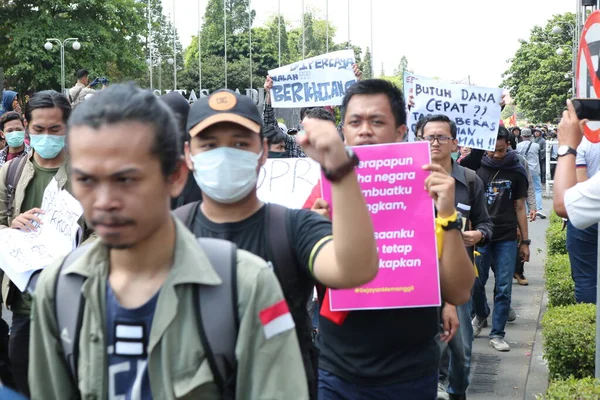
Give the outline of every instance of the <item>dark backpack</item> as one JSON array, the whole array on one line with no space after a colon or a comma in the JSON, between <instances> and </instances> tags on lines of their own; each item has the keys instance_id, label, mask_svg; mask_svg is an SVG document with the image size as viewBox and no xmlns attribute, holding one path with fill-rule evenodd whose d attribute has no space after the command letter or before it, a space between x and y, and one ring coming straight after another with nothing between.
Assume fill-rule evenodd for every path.
<instances>
[{"instance_id":1,"label":"dark backpack","mask_svg":"<svg viewBox=\"0 0 600 400\"><path fill-rule=\"evenodd\" d=\"M318 351L313 342L312 322L308 313L307 304L312 295L312 279L308 273L301 274L302 268L298 265L295 252L290 241L291 233L289 221L289 208L274 204L267 204L265 221L267 261L273 265L275 273L281 286L287 303L293 318L309 386L310 399L316 399L317 394L318 358ZM201 202L193 202L177 209L172 213L177 217L192 231L195 219ZM298 288L309 287L307 292L295 296L291 294L298 293Z\"/></svg>"},{"instance_id":2,"label":"dark backpack","mask_svg":"<svg viewBox=\"0 0 600 400\"><path fill-rule=\"evenodd\" d=\"M6 190L5 207L6 205L6 214L10 219L13 213L14 207L14 200L15 196L16 188L20 179L26 163L28 158L27 154L23 153L23 154L9 162L6 180L5 182Z\"/></svg>"},{"instance_id":3,"label":"dark backpack","mask_svg":"<svg viewBox=\"0 0 600 400\"><path fill-rule=\"evenodd\" d=\"M194 285L195 307L200 338L216 383L221 391L223 400L235 399L235 389L237 366L235 351L240 322L238 313L237 268L236 245L224 240L209 238L202 238L197 241L206 254L213 267L223 281L221 285L215 286ZM79 335L84 311L84 298L81 292L85 277L77 274L62 274L62 271L86 253L91 245L86 245L76 249L63 261L55 283L55 314L64 356L74 383L78 382L77 368Z\"/></svg>"}]
</instances>

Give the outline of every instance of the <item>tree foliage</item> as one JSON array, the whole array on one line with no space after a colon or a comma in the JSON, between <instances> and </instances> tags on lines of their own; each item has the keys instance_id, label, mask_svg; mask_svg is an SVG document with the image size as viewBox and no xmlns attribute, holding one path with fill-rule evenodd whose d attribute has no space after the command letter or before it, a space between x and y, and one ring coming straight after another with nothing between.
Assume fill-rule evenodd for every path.
<instances>
[{"instance_id":1,"label":"tree foliage","mask_svg":"<svg viewBox=\"0 0 600 400\"><path fill-rule=\"evenodd\" d=\"M575 16L572 12L553 16L544 27L536 26L531 30L529 41L521 40L521 44L514 57L510 60L512 64L503 75L504 80L502 85L510 90L511 96L529 121L534 123L543 122L551 122L558 118L565 105L566 99L573 95L570 93L572 74L572 48L573 44L572 29L568 24L575 25ZM555 34L551 29L558 25L563 31ZM559 55L555 52L559 48L563 49L565 54Z\"/></svg>"},{"instance_id":2,"label":"tree foliage","mask_svg":"<svg viewBox=\"0 0 600 400\"><path fill-rule=\"evenodd\" d=\"M107 76L111 81L134 80L144 75L145 68L143 51L147 28L144 19L145 13L144 4L133 0L46 0L42 1L24 0L3 1L0 11L0 63L5 69L6 87L14 88L22 93L29 90L60 89L61 74L60 61L60 48L56 43L51 51L47 51L43 48L47 38L57 38L61 40L73 37L78 37L82 48L78 51L73 50L72 44L65 45L65 65L66 87L72 86L75 80L74 74L77 69L84 67L89 70L92 77Z\"/></svg>"},{"instance_id":3,"label":"tree foliage","mask_svg":"<svg viewBox=\"0 0 600 400\"><path fill-rule=\"evenodd\" d=\"M268 19L264 26L252 27L250 44L249 22L254 20L255 10L248 10L248 0L228 0L227 5L228 9L227 28L227 87L234 89L258 88L262 86L269 70L279 67L280 55L282 66L307 58L334 51L349 48L349 43L334 43L336 28L330 24L328 29L325 19L320 19L318 9L308 9L304 16L304 38L302 32L302 26L294 26L282 17L275 15ZM202 88L211 91L224 87L225 81L225 41L223 37L223 2L219 0L209 0L201 33L202 81ZM180 79L180 88L198 91L199 75L198 38L194 37L185 52L185 68ZM356 61L364 72L367 67L367 59L362 63L362 48L353 45ZM229 27L231 21L237 21L235 27ZM329 34L329 49L327 49L327 30ZM252 51L252 56L250 61L250 47Z\"/></svg>"}]
</instances>

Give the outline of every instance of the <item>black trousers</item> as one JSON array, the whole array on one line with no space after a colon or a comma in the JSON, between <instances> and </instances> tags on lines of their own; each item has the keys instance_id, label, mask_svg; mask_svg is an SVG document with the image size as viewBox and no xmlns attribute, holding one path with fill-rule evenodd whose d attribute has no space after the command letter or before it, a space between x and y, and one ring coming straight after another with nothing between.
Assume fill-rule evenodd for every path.
<instances>
[{"instance_id":1,"label":"black trousers","mask_svg":"<svg viewBox=\"0 0 600 400\"><path fill-rule=\"evenodd\" d=\"M542 160L540 160L540 169L541 181L544 185L546 181L546 160L545 158Z\"/></svg>"},{"instance_id":2,"label":"black trousers","mask_svg":"<svg viewBox=\"0 0 600 400\"><path fill-rule=\"evenodd\" d=\"M21 314L13 314L12 327L9 342L9 356L12 367L15 386L17 391L29 398L30 396L28 381L29 344L30 332L30 316Z\"/></svg>"}]
</instances>

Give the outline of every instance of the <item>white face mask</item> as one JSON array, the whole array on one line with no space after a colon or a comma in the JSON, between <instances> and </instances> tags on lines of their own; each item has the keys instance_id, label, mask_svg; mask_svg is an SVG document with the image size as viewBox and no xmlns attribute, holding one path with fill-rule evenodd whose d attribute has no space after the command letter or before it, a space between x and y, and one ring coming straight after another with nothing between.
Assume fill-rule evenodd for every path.
<instances>
[{"instance_id":1,"label":"white face mask","mask_svg":"<svg viewBox=\"0 0 600 400\"><path fill-rule=\"evenodd\" d=\"M258 175L257 171L258 163L263 153L257 154L250 151L226 147L221 147L191 156L194 169L194 177L201 190L214 201L225 204L231 204L242 200L256 187Z\"/></svg>"}]
</instances>

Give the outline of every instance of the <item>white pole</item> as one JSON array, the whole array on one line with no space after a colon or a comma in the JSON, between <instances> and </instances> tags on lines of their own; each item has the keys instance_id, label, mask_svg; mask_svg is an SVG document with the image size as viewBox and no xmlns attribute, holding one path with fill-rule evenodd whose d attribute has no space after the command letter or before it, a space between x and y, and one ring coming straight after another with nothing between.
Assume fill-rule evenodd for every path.
<instances>
[{"instance_id":1,"label":"white pole","mask_svg":"<svg viewBox=\"0 0 600 400\"><path fill-rule=\"evenodd\" d=\"M302 59L305 59L305 9L304 0L302 0Z\"/></svg>"},{"instance_id":2,"label":"white pole","mask_svg":"<svg viewBox=\"0 0 600 400\"><path fill-rule=\"evenodd\" d=\"M64 42L60 42L60 47L61 67L61 89L62 89L61 93L64 94L65 92L65 61L64 50L65 52L64 46Z\"/></svg>"},{"instance_id":3,"label":"white pole","mask_svg":"<svg viewBox=\"0 0 600 400\"><path fill-rule=\"evenodd\" d=\"M350 49L350 0L348 0L347 3L347 14L348 22L347 20L348 25L347 29L348 33L348 46Z\"/></svg>"},{"instance_id":4,"label":"white pole","mask_svg":"<svg viewBox=\"0 0 600 400\"><path fill-rule=\"evenodd\" d=\"M153 90L153 63L152 40L152 19L151 14L152 16L151 5L151 0L148 0L148 18L149 30L148 39L149 61L150 59L149 66L149 71L150 89Z\"/></svg>"},{"instance_id":5,"label":"white pole","mask_svg":"<svg viewBox=\"0 0 600 400\"><path fill-rule=\"evenodd\" d=\"M252 35L251 31L252 27L251 8L250 4L252 0L248 0L248 6L249 28L249 53L250 75L250 89L254 88L253 87L253 70L252 51Z\"/></svg>"},{"instance_id":6,"label":"white pole","mask_svg":"<svg viewBox=\"0 0 600 400\"><path fill-rule=\"evenodd\" d=\"M202 37L201 38L202 31L202 8L200 5L200 0L198 0L198 98L202 97L202 43L201 45Z\"/></svg>"},{"instance_id":7,"label":"white pole","mask_svg":"<svg viewBox=\"0 0 600 400\"><path fill-rule=\"evenodd\" d=\"M329 51L329 24L328 11L329 9L328 4L328 0L326 0L326 41L326 53L330 52Z\"/></svg>"},{"instance_id":8,"label":"white pole","mask_svg":"<svg viewBox=\"0 0 600 400\"><path fill-rule=\"evenodd\" d=\"M176 38L176 28L175 23L176 19L175 12L175 6L176 0L173 0L173 22L172 20L173 26L173 61L174 59L173 68L174 66L173 75L173 81L174 89L176 92L177 88L177 59Z\"/></svg>"},{"instance_id":9,"label":"white pole","mask_svg":"<svg viewBox=\"0 0 600 400\"><path fill-rule=\"evenodd\" d=\"M224 11L224 72L225 88L227 88L228 87L227 82L227 24L226 17L227 19L226 0L223 1Z\"/></svg>"},{"instance_id":10,"label":"white pole","mask_svg":"<svg viewBox=\"0 0 600 400\"><path fill-rule=\"evenodd\" d=\"M370 0L370 29L371 55L370 66L371 70L371 74L373 77L374 73L374 59L373 38L373 2L374 1Z\"/></svg>"},{"instance_id":11,"label":"white pole","mask_svg":"<svg viewBox=\"0 0 600 400\"><path fill-rule=\"evenodd\" d=\"M281 0L278 0L278 55L279 59L278 64L280 68L281 65Z\"/></svg>"}]
</instances>

